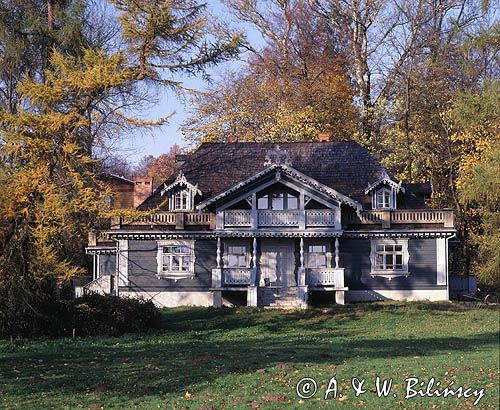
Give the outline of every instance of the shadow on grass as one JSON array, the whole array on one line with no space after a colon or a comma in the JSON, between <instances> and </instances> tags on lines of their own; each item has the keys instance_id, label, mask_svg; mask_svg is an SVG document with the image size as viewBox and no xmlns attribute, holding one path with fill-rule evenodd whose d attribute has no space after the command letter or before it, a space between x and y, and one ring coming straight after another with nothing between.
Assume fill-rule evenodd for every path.
<instances>
[{"instance_id":1,"label":"shadow on grass","mask_svg":"<svg viewBox=\"0 0 500 410\"><path fill-rule=\"evenodd\" d=\"M352 321L373 312L382 310L399 317L407 313L409 309L399 309L393 305L374 304L353 308L348 306L322 310L261 312L257 309L177 309L164 312L164 331L160 333L110 338L66 339L55 341L32 342L4 351L0 357L0 391L9 395L52 393L68 393L94 391L134 398L146 395L161 395L174 392L182 393L191 385L216 379L226 374L252 373L264 367L269 368L285 363L293 367L301 367L305 364L323 364L336 365L353 358L393 358L411 356L431 356L453 351L462 352L473 346L477 349L495 347L498 343L498 332L482 333L466 337L417 337L402 339L362 334L357 334Z\"/></svg>"}]
</instances>

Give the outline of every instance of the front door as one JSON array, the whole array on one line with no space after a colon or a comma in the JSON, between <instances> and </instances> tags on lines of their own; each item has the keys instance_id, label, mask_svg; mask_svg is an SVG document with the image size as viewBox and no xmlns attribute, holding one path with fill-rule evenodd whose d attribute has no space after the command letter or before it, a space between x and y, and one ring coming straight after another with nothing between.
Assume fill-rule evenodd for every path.
<instances>
[{"instance_id":1,"label":"front door","mask_svg":"<svg viewBox=\"0 0 500 410\"><path fill-rule=\"evenodd\" d=\"M296 286L295 276L294 272L295 268L294 257L294 248L293 243L269 243L263 242L262 245L261 268L262 273L260 283L262 287L265 283L265 279L268 279L271 286L281 286L285 287L290 286Z\"/></svg>"}]
</instances>

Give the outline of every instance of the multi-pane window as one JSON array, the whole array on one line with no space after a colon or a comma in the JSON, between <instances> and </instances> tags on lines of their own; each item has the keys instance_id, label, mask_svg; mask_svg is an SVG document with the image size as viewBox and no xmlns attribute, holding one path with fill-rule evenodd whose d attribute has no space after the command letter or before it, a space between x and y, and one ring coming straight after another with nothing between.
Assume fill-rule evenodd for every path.
<instances>
[{"instance_id":1,"label":"multi-pane window","mask_svg":"<svg viewBox=\"0 0 500 410\"><path fill-rule=\"evenodd\" d=\"M272 210L295 210L299 208L298 198L295 194L291 193L277 192L270 194L266 194L262 196L257 199L257 208L263 210L271 209Z\"/></svg>"},{"instance_id":2,"label":"multi-pane window","mask_svg":"<svg viewBox=\"0 0 500 410\"><path fill-rule=\"evenodd\" d=\"M191 248L187 246L181 245L174 245L170 246L162 246L162 268L163 272L175 273L178 272L189 272L191 269L191 259L192 255Z\"/></svg>"},{"instance_id":3,"label":"multi-pane window","mask_svg":"<svg viewBox=\"0 0 500 410\"><path fill-rule=\"evenodd\" d=\"M376 245L376 270L404 270L404 262L403 245Z\"/></svg>"},{"instance_id":4,"label":"multi-pane window","mask_svg":"<svg viewBox=\"0 0 500 410\"><path fill-rule=\"evenodd\" d=\"M247 263L248 257L247 258L248 251L247 247L243 245L227 245L227 268L243 268L247 267Z\"/></svg>"},{"instance_id":5,"label":"multi-pane window","mask_svg":"<svg viewBox=\"0 0 500 410\"><path fill-rule=\"evenodd\" d=\"M327 255L327 244L315 244L313 245L308 245L307 250L307 267L312 268L323 268L328 266Z\"/></svg>"},{"instance_id":6,"label":"multi-pane window","mask_svg":"<svg viewBox=\"0 0 500 410\"><path fill-rule=\"evenodd\" d=\"M298 198L296 195L289 193L286 194L287 205L287 209L291 210L295 210L299 208L298 203Z\"/></svg>"},{"instance_id":7,"label":"multi-pane window","mask_svg":"<svg viewBox=\"0 0 500 410\"><path fill-rule=\"evenodd\" d=\"M174 196L173 206L173 210L189 210L189 192L186 190L182 190L175 193Z\"/></svg>"},{"instance_id":8,"label":"multi-pane window","mask_svg":"<svg viewBox=\"0 0 500 410\"><path fill-rule=\"evenodd\" d=\"M391 208L391 191L387 189L382 189L376 192L376 208L378 209Z\"/></svg>"},{"instance_id":9,"label":"multi-pane window","mask_svg":"<svg viewBox=\"0 0 500 410\"><path fill-rule=\"evenodd\" d=\"M408 250L408 239L374 239L371 243L371 274L374 275L385 276L389 278L402 275L407 276L409 275L408 268L409 255Z\"/></svg>"},{"instance_id":10,"label":"multi-pane window","mask_svg":"<svg viewBox=\"0 0 500 410\"><path fill-rule=\"evenodd\" d=\"M269 197L267 194L258 198L257 203L257 208L261 210L265 210L268 209L269 205Z\"/></svg>"}]
</instances>

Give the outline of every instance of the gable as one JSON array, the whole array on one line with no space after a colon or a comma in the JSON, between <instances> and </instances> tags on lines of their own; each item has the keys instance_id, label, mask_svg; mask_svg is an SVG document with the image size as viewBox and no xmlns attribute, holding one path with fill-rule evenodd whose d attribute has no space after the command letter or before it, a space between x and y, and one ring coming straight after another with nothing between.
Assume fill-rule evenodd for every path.
<instances>
[{"instance_id":1,"label":"gable","mask_svg":"<svg viewBox=\"0 0 500 410\"><path fill-rule=\"evenodd\" d=\"M317 201L330 206L338 206L342 203L349 205L356 209L361 209L361 204L327 186L324 185L289 166L284 164L275 164L249 177L230 187L224 191L198 204L197 209L202 210L208 207L216 204L220 206L222 203L226 206L239 202L249 193L258 192L277 183L279 183L304 194L312 197Z\"/></svg>"}]
</instances>

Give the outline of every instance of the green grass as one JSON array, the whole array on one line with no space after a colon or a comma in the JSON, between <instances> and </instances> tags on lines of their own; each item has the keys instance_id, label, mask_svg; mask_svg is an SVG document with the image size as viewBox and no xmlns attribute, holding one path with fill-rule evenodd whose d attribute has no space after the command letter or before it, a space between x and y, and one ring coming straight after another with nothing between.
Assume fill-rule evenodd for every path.
<instances>
[{"instance_id":1,"label":"green grass","mask_svg":"<svg viewBox=\"0 0 500 410\"><path fill-rule=\"evenodd\" d=\"M303 311L258 310L249 308L227 309L173 309L163 311L164 330L151 334L129 335L118 338L106 337L0 342L0 407L28 409L69 408L213 409L234 408L366 408L370 409L407 408L439 409L472 408L473 399L422 397L404 400L404 379L413 375L426 382L433 376L444 386L454 380L454 386L485 388L486 394L475 408L497 409L499 400L499 309L476 309L460 304L404 304L374 303ZM317 380L318 392L311 400L301 400L295 393L296 381L307 376ZM375 376L394 379L390 397L378 398L375 393ZM322 399L329 380L335 375L343 400ZM356 398L349 385L352 377L365 378L366 393Z\"/></svg>"}]
</instances>

